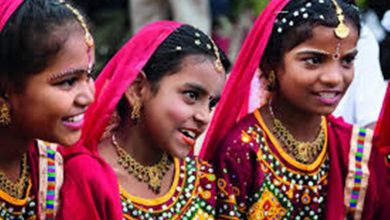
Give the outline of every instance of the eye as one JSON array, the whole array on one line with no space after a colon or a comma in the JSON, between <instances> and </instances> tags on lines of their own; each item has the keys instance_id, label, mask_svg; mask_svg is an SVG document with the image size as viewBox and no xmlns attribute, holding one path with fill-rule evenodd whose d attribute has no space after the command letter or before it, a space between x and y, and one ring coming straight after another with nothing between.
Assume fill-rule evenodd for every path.
<instances>
[{"instance_id":1,"label":"eye","mask_svg":"<svg viewBox=\"0 0 390 220\"><path fill-rule=\"evenodd\" d=\"M209 105L209 107L210 111L214 109L217 104L219 100L219 98L213 98L215 99L211 99Z\"/></svg>"},{"instance_id":2,"label":"eye","mask_svg":"<svg viewBox=\"0 0 390 220\"><path fill-rule=\"evenodd\" d=\"M77 77L72 77L70 78L69 78L61 80L60 81L55 83L55 85L65 89L68 89L74 86L77 81Z\"/></svg>"},{"instance_id":3,"label":"eye","mask_svg":"<svg viewBox=\"0 0 390 220\"><path fill-rule=\"evenodd\" d=\"M323 62L323 58L319 56L311 56L313 57L308 57L303 59L305 63L307 63L309 65L318 65L322 63Z\"/></svg>"},{"instance_id":4,"label":"eye","mask_svg":"<svg viewBox=\"0 0 390 220\"><path fill-rule=\"evenodd\" d=\"M188 91L184 91L183 93L185 97L187 102L193 103L199 99L199 93L195 91L189 90Z\"/></svg>"},{"instance_id":5,"label":"eye","mask_svg":"<svg viewBox=\"0 0 390 220\"><path fill-rule=\"evenodd\" d=\"M349 68L353 66L356 56L357 55L349 55L345 57L342 60L342 64L344 67Z\"/></svg>"}]
</instances>

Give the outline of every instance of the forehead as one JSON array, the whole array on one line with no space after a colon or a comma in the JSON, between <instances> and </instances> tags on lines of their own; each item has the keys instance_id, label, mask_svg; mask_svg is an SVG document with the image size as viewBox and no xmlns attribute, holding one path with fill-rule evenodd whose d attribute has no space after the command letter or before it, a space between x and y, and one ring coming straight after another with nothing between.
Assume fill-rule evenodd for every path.
<instances>
[{"instance_id":1,"label":"forehead","mask_svg":"<svg viewBox=\"0 0 390 220\"><path fill-rule=\"evenodd\" d=\"M174 74L163 77L162 81L170 82L177 84L182 84L192 82L201 84L208 89L213 90L218 90L220 89L222 83L222 87L226 78L225 72L218 72L215 67L214 59L210 57L202 55L189 55L182 60L180 65L180 69Z\"/></svg>"},{"instance_id":2,"label":"forehead","mask_svg":"<svg viewBox=\"0 0 390 220\"><path fill-rule=\"evenodd\" d=\"M356 47L357 41L359 36L357 31L355 27L347 23L347 25L350 31L349 35L345 39L341 39L336 36L334 32L335 28L321 25L317 25L312 29L311 34L312 36L308 39L297 45L295 48L302 47L310 47L326 49L332 51L334 50L336 46L340 43L341 45L341 49L348 50Z\"/></svg>"}]
</instances>

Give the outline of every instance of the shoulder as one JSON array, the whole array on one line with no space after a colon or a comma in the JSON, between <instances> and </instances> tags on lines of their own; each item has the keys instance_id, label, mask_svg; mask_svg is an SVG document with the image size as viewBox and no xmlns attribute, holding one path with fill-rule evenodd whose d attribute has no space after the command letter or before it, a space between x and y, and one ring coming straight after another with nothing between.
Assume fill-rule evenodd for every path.
<instances>
[{"instance_id":1,"label":"shoulder","mask_svg":"<svg viewBox=\"0 0 390 220\"><path fill-rule=\"evenodd\" d=\"M246 152L254 150L256 151L256 147L258 144L258 140L263 131L258 122L254 114L252 113L247 115L234 125L228 132L223 140L220 144L219 149L220 153L223 152Z\"/></svg>"},{"instance_id":2,"label":"shoulder","mask_svg":"<svg viewBox=\"0 0 390 220\"><path fill-rule=\"evenodd\" d=\"M111 185L116 184L116 177L114 172L110 165L100 156L89 151L88 150L77 147L79 149L73 149L71 154L64 154L64 181L68 184L84 185L95 186L107 186Z\"/></svg>"}]
</instances>

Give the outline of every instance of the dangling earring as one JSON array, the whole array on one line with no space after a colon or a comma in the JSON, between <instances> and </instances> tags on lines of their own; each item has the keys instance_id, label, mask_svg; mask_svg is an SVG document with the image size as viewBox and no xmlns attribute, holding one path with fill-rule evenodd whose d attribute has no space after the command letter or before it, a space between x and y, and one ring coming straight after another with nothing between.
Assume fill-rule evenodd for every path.
<instances>
[{"instance_id":1,"label":"dangling earring","mask_svg":"<svg viewBox=\"0 0 390 220\"><path fill-rule=\"evenodd\" d=\"M6 126L10 124L11 122L10 110L8 104L4 102L1 106L0 109L0 125L2 126Z\"/></svg>"},{"instance_id":2,"label":"dangling earring","mask_svg":"<svg viewBox=\"0 0 390 220\"><path fill-rule=\"evenodd\" d=\"M268 76L269 85L268 83L267 88L270 92L271 91L274 89L276 80L276 75L274 71L272 69Z\"/></svg>"},{"instance_id":3,"label":"dangling earring","mask_svg":"<svg viewBox=\"0 0 390 220\"><path fill-rule=\"evenodd\" d=\"M137 101L133 104L133 108L131 114L131 119L136 122L137 122L140 117L141 113L141 106L142 106L140 102L138 101Z\"/></svg>"}]
</instances>

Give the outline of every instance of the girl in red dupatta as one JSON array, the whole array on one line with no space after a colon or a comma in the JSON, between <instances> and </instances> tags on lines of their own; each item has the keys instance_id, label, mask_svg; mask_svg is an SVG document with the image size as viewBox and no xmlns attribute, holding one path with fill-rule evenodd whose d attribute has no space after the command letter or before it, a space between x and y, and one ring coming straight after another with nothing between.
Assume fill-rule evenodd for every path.
<instances>
[{"instance_id":1,"label":"girl in red dupatta","mask_svg":"<svg viewBox=\"0 0 390 220\"><path fill-rule=\"evenodd\" d=\"M90 70L94 61L93 40L86 26L83 18L75 8L65 2L42 0L0 0L0 7L0 156L0 219L54 219L59 200L59 192L63 179L62 157L56 151L57 144L52 144L46 141L58 143L64 145L72 145L80 139L84 112L86 108L94 99L94 86L90 76Z\"/></svg>"},{"instance_id":2,"label":"girl in red dupatta","mask_svg":"<svg viewBox=\"0 0 390 220\"><path fill-rule=\"evenodd\" d=\"M206 162L190 154L197 138L205 129L209 121L212 109L218 100L224 83L228 62L225 56L209 37L199 30L191 26L169 21L159 21L146 26L130 39L108 64L96 81L96 101L88 111L82 141L79 146L64 152L65 162L65 179L62 191L63 198L60 219L211 219L217 215L216 180L213 167ZM219 208L228 213L232 206Z\"/></svg>"},{"instance_id":3,"label":"girl in red dupatta","mask_svg":"<svg viewBox=\"0 0 390 220\"><path fill-rule=\"evenodd\" d=\"M312 0L300 1L272 0L258 18L247 38L235 64L211 123L200 156L214 161L219 183L223 183L223 192L231 190L235 193L237 208L242 218L255 219L388 219L390 208L386 199L390 198L388 182L380 176L386 175L382 159L377 150L371 147L372 131L347 124L341 118L335 118L330 115L353 79L353 60L357 52L355 48L360 31L359 14L357 9L344 1L328 0ZM259 89L253 81L257 79L260 72L260 90L261 97L267 97L261 90L264 86L270 94L269 99L261 102L263 106L253 105L251 97L259 95ZM255 110L251 110L251 106L258 106Z\"/></svg>"}]
</instances>

